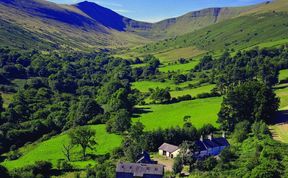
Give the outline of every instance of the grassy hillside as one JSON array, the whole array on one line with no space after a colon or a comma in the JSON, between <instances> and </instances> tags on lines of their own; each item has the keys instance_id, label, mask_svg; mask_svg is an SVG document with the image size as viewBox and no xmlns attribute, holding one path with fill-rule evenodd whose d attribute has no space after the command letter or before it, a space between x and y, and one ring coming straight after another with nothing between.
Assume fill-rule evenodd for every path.
<instances>
[{"instance_id":1,"label":"grassy hillside","mask_svg":"<svg viewBox=\"0 0 288 178\"><path fill-rule=\"evenodd\" d=\"M29 48L29 47L49 49L51 48L55 49L64 48L82 50L95 50L95 48L111 48L142 44L149 41L137 35L128 32L124 32L108 28L98 21L97 21L79 9L73 6L61 5L42 0L29 0L25 1L17 0L12 1L0 1L0 20L8 23L1 22L0 34L7 34L0 39L2 44L17 48L24 46L24 47ZM38 43L43 45L43 41L48 44L37 47ZM9 41L8 39L14 39Z\"/></svg>"},{"instance_id":2,"label":"grassy hillside","mask_svg":"<svg viewBox=\"0 0 288 178\"><path fill-rule=\"evenodd\" d=\"M217 114L219 112L221 103L223 98L208 98L206 99L202 99L182 102L174 104L164 105L149 105L141 107L144 111L144 113L138 116L134 116L133 121L138 121L142 122L145 126L145 130L151 130L159 128L166 128L178 126L182 127L184 123L183 118L185 116L191 116L191 122L195 127L199 128L205 124L210 123L216 126Z\"/></svg>"},{"instance_id":3,"label":"grassy hillside","mask_svg":"<svg viewBox=\"0 0 288 178\"><path fill-rule=\"evenodd\" d=\"M190 84L193 84L197 82L198 81L189 81L184 83L178 84L176 84L171 81L168 80L164 82L150 81L141 81L132 83L132 88L135 88L142 92L148 92L150 87L151 88L154 89L158 87L159 88L164 88L162 89L169 88L171 89L169 90L176 90L176 88L181 88L186 87Z\"/></svg>"},{"instance_id":4,"label":"grassy hillside","mask_svg":"<svg viewBox=\"0 0 288 178\"><path fill-rule=\"evenodd\" d=\"M281 70L279 74L279 79L280 81L286 79L288 79L288 69L284 69L286 70Z\"/></svg>"},{"instance_id":5,"label":"grassy hillside","mask_svg":"<svg viewBox=\"0 0 288 178\"><path fill-rule=\"evenodd\" d=\"M216 85L205 85L200 87L188 89L182 90L176 91L178 90L170 92L172 97L176 97L183 96L188 94L194 97L195 97L199 94L206 93L210 93L211 91L215 86Z\"/></svg>"},{"instance_id":6,"label":"grassy hillside","mask_svg":"<svg viewBox=\"0 0 288 178\"><path fill-rule=\"evenodd\" d=\"M62 134L54 137L48 140L43 142L25 146L19 150L24 155L17 160L13 161L8 161L1 163L5 166L10 169L22 167L26 165L32 164L36 161L41 160L45 160L53 162L53 166L56 166L57 160L60 159L66 159L62 152L62 148L63 144L68 144L69 140L67 133ZM96 138L97 144L94 151L88 151L88 153L95 153L98 155L102 155L110 152L116 147L120 146L121 142L121 137L117 135L113 134L109 134L106 132L105 125L90 126L96 133ZM76 147L73 151L73 156L72 160L75 159L71 163L75 166L79 168L85 168L89 164L95 165L95 161L91 160L85 161L77 161L80 157L79 158L80 152L80 147Z\"/></svg>"},{"instance_id":7,"label":"grassy hillside","mask_svg":"<svg viewBox=\"0 0 288 178\"><path fill-rule=\"evenodd\" d=\"M194 60L188 63L182 64L172 64L163 66L159 68L159 71L161 72L168 73L166 72L171 72L186 73L191 70L195 68L194 67L199 63L199 60Z\"/></svg>"},{"instance_id":8,"label":"grassy hillside","mask_svg":"<svg viewBox=\"0 0 288 178\"><path fill-rule=\"evenodd\" d=\"M247 16L243 16L229 20L210 26L189 34L171 39L148 45L135 49L135 52L142 53L158 53L164 50L174 50L180 48L196 47L201 50L212 51L222 51L226 49L241 50L252 46L259 45L263 43L272 43L269 45L273 45L274 41L279 41L280 39L282 44L284 44L287 42L288 34L288 23L285 23L287 18L288 18L288 14L284 12L279 13L275 13L269 13L254 15Z\"/></svg>"}]
</instances>

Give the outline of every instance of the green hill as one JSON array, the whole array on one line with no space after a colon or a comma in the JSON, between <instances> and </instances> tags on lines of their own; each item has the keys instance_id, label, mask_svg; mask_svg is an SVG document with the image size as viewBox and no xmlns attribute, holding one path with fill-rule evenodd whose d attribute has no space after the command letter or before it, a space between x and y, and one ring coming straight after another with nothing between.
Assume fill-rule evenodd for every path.
<instances>
[{"instance_id":1,"label":"green hill","mask_svg":"<svg viewBox=\"0 0 288 178\"><path fill-rule=\"evenodd\" d=\"M183 49L191 49L191 53L185 57L193 57L210 51L217 52L224 51L225 49L229 49L233 51L240 50L256 46L264 47L277 46L288 43L288 23L286 23L288 16L288 5L286 1L279 0L272 3L263 4L255 7L245 12L241 13L237 17L217 23L185 35L160 41L160 42L150 44L140 47L135 48L125 53L126 56L141 56L148 53L158 56L165 56L165 54L173 53L175 57L177 53L181 56ZM162 61L170 61L169 57L167 57ZM201 54L196 49L203 52ZM192 48L194 52L192 54Z\"/></svg>"},{"instance_id":2,"label":"green hill","mask_svg":"<svg viewBox=\"0 0 288 178\"><path fill-rule=\"evenodd\" d=\"M0 164L4 164L7 168L12 169L22 167L26 165L34 164L35 161L44 160L51 161L54 167L56 167L57 160L66 158L62 152L62 148L63 144L69 143L69 139L67 133L63 133L63 134L53 137L49 140L38 143L36 143L22 147L19 152L23 154L19 159L12 161L6 161ZM95 153L98 155L102 155L110 152L116 147L120 146L121 142L121 137L114 134L109 134L106 132L105 125L90 126L96 133L96 140L98 144L95 146L95 150L88 152L91 153ZM80 146L73 149L73 161L71 162L75 167L80 168L85 168L89 164L95 165L95 161L91 160L83 161L77 161L79 158Z\"/></svg>"}]
</instances>

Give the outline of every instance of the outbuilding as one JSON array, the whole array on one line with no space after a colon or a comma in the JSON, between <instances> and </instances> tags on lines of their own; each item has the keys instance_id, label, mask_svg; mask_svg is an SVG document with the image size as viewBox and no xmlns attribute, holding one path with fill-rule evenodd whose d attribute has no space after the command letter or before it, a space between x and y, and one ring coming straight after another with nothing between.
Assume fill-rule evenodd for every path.
<instances>
[{"instance_id":1,"label":"outbuilding","mask_svg":"<svg viewBox=\"0 0 288 178\"><path fill-rule=\"evenodd\" d=\"M180 151L180 148L177 146L170 144L166 143L164 143L158 148L159 152L159 155L165 156L170 158L174 158L177 157Z\"/></svg>"}]
</instances>

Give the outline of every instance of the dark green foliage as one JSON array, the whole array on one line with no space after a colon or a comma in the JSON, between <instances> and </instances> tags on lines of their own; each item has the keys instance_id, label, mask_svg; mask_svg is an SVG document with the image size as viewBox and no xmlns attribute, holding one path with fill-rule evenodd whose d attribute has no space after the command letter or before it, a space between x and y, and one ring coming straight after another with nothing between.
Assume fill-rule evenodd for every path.
<instances>
[{"instance_id":1,"label":"dark green foliage","mask_svg":"<svg viewBox=\"0 0 288 178\"><path fill-rule=\"evenodd\" d=\"M245 120L243 121L242 121L236 124L235 127L233 135L233 137L236 142L240 142L244 141L247 137L249 132L250 132L250 125L249 121Z\"/></svg>"},{"instance_id":2,"label":"dark green foliage","mask_svg":"<svg viewBox=\"0 0 288 178\"><path fill-rule=\"evenodd\" d=\"M17 52L7 49L0 49L0 64L1 68L6 66L7 70L0 71L1 74L8 82L0 86L0 90L5 89L1 92L7 92L9 87L13 88L12 92L18 90L14 95L12 102L6 110L2 111L0 125L1 138L0 145L5 145L5 147L0 147L0 152L8 151L11 145L21 146L28 142L32 142L40 138L45 134L56 133L60 133L74 126L90 124L101 124L105 123L109 120L114 125L122 126L121 123L125 122L124 128L116 128L120 132L129 128L129 123L127 117L122 120L117 115L117 113L124 113L130 117L133 110L134 105L141 101L138 90L131 90L130 83L133 79L131 75L130 61L121 59L117 59L110 57L103 53L99 53L53 52L45 54L35 51ZM16 78L26 78L18 83L14 86L11 82ZM10 67L22 70L13 73L9 72ZM117 120L117 124L113 122Z\"/></svg>"},{"instance_id":3,"label":"dark green foliage","mask_svg":"<svg viewBox=\"0 0 288 178\"><path fill-rule=\"evenodd\" d=\"M196 168L201 171L210 171L215 168L217 164L217 160L213 157L210 157L204 160L198 160L196 163Z\"/></svg>"},{"instance_id":4,"label":"dark green foliage","mask_svg":"<svg viewBox=\"0 0 288 178\"><path fill-rule=\"evenodd\" d=\"M52 174L52 165L50 162L44 161L36 161L34 165L30 165L19 169L13 170L11 173L11 177L16 178L34 178L38 177L49 178Z\"/></svg>"},{"instance_id":5,"label":"dark green foliage","mask_svg":"<svg viewBox=\"0 0 288 178\"><path fill-rule=\"evenodd\" d=\"M108 161L103 162L105 163L98 164L93 168L88 168L86 172L87 172L86 178L114 178L115 176L115 169L116 169L115 165L112 161L108 160Z\"/></svg>"},{"instance_id":6,"label":"dark green foliage","mask_svg":"<svg viewBox=\"0 0 288 178\"><path fill-rule=\"evenodd\" d=\"M157 87L154 91L153 89L149 92L153 93L151 95L151 100L152 98L155 102L160 103L168 103L170 101L171 97L170 93L168 88L164 89L161 89Z\"/></svg>"},{"instance_id":7,"label":"dark green foliage","mask_svg":"<svg viewBox=\"0 0 288 178\"><path fill-rule=\"evenodd\" d=\"M279 100L276 96L272 89L259 82L255 81L250 81L239 85L235 87L227 93L227 95L224 99L222 104L221 109L218 115L219 117L218 121L222 124L223 128L231 130L235 127L235 124L244 120L248 120L251 123L262 120L270 122L273 117L273 115L278 108L279 104Z\"/></svg>"},{"instance_id":8,"label":"dark green foliage","mask_svg":"<svg viewBox=\"0 0 288 178\"><path fill-rule=\"evenodd\" d=\"M2 178L10 178L10 176L8 171L4 166L0 165L0 174Z\"/></svg>"},{"instance_id":9,"label":"dark green foliage","mask_svg":"<svg viewBox=\"0 0 288 178\"><path fill-rule=\"evenodd\" d=\"M119 110L119 111L112 114L112 118L106 123L106 128L108 132L114 132L119 133L123 132L127 130L131 127L131 118L129 112L128 112L124 109Z\"/></svg>"},{"instance_id":10,"label":"dark green foliage","mask_svg":"<svg viewBox=\"0 0 288 178\"><path fill-rule=\"evenodd\" d=\"M86 156L86 152L87 148L92 149L94 149L94 146L97 144L95 140L95 135L96 133L88 127L79 127L74 129L69 132L69 136L71 140L71 144L76 145L80 145L82 149L83 158L84 160Z\"/></svg>"},{"instance_id":11,"label":"dark green foliage","mask_svg":"<svg viewBox=\"0 0 288 178\"><path fill-rule=\"evenodd\" d=\"M183 168L183 163L181 158L180 157L176 157L174 160L174 163L172 168L174 173L176 174L181 173L181 172Z\"/></svg>"}]
</instances>

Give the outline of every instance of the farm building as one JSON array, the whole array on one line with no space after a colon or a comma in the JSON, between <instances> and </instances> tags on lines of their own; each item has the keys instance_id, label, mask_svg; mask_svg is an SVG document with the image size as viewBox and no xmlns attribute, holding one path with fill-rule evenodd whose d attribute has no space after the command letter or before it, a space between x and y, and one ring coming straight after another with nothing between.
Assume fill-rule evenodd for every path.
<instances>
[{"instance_id":1,"label":"farm building","mask_svg":"<svg viewBox=\"0 0 288 178\"><path fill-rule=\"evenodd\" d=\"M194 157L195 156L199 159L204 158L210 156L215 156L219 155L221 151L230 145L225 136L225 133L223 133L222 137L218 138L214 138L212 133L208 137L208 139L203 139L202 135L200 139L201 140L196 141L195 143L198 149L198 151L194 153Z\"/></svg>"},{"instance_id":2,"label":"farm building","mask_svg":"<svg viewBox=\"0 0 288 178\"><path fill-rule=\"evenodd\" d=\"M160 155L168 157L173 158L177 157L180 151L180 148L177 146L166 143L164 143L158 148L159 152L159 156Z\"/></svg>"},{"instance_id":3,"label":"farm building","mask_svg":"<svg viewBox=\"0 0 288 178\"><path fill-rule=\"evenodd\" d=\"M151 164L133 163L119 163L116 168L116 178L131 178L135 177L152 178L162 178L164 175L164 167L163 165L155 164Z\"/></svg>"}]
</instances>

